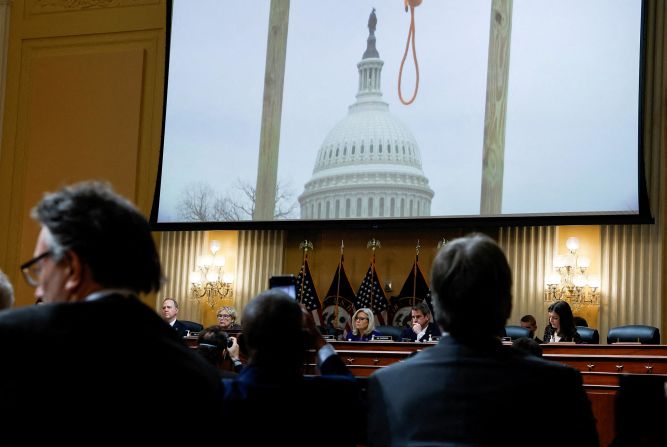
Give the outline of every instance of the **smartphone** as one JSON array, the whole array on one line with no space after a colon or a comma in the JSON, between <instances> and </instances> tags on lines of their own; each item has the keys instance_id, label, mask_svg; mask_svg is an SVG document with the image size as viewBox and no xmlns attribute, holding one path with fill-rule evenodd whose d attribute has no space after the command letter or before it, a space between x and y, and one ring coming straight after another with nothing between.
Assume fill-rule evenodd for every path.
<instances>
[{"instance_id":1,"label":"smartphone","mask_svg":"<svg viewBox=\"0 0 667 447\"><path fill-rule=\"evenodd\" d=\"M278 275L269 277L269 289L278 289L284 292L294 299L296 300L296 277L293 275Z\"/></svg>"}]
</instances>

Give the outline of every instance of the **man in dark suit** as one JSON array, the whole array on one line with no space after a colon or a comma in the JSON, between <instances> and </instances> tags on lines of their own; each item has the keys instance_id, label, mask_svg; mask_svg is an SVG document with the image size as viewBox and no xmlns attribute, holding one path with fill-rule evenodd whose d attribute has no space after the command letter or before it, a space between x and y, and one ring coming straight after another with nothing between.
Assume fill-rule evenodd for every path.
<instances>
[{"instance_id":1,"label":"man in dark suit","mask_svg":"<svg viewBox=\"0 0 667 447\"><path fill-rule=\"evenodd\" d=\"M408 360L394 364L375 373L369 378L369 445L374 446L432 445L501 446L514 444L520 439L533 439L541 445L558 446L569 445L598 446L595 423L579 372L567 366L545 361L501 344L499 337L511 312L511 271L504 254L492 239L483 235L472 235L449 242L437 255L432 266L432 289L435 319L446 333L435 347L423 350ZM536 411L525 405L526 396L545 401L544 411ZM516 424L517 419L521 421L519 431Z\"/></svg>"},{"instance_id":2,"label":"man in dark suit","mask_svg":"<svg viewBox=\"0 0 667 447\"><path fill-rule=\"evenodd\" d=\"M252 430L230 430L225 437L226 442L248 445L283 444L293 446L354 446L362 435L361 431L365 424L365 413L361 405L359 386L331 345L327 344L318 330L310 313L305 310L290 296L276 289L262 293L249 302L243 313L243 337L249 361L235 380L224 380L223 420L226 427L246 427L251 420ZM304 363L308 348L316 351L319 376L304 376Z\"/></svg>"},{"instance_id":3,"label":"man in dark suit","mask_svg":"<svg viewBox=\"0 0 667 447\"><path fill-rule=\"evenodd\" d=\"M429 306L425 301L421 301L413 306L411 312L411 318L412 326L404 328L401 334L402 341L417 341L421 342L432 341L432 337L436 337L441 335L441 331L435 322L431 321L431 312Z\"/></svg>"},{"instance_id":4,"label":"man in dark suit","mask_svg":"<svg viewBox=\"0 0 667 447\"><path fill-rule=\"evenodd\" d=\"M0 445L39 445L45 442L70 445L125 444L134 440L150 438L151 443L172 442L173 430L160 430L165 415L182 414L189 410L197 413L197 422L214 424L219 421L221 387L215 370L181 342L174 331L151 309L137 298L138 294L157 291L162 280L159 258L147 220L126 200L101 183L80 183L46 195L33 211L33 216L41 225L32 260L21 266L26 281L35 288L36 301L42 305L0 312L0 421ZM214 430L192 430L191 440L204 441L217 437Z\"/></svg>"},{"instance_id":5,"label":"man in dark suit","mask_svg":"<svg viewBox=\"0 0 667 447\"><path fill-rule=\"evenodd\" d=\"M179 310L178 304L176 300L172 298L167 298L163 300L161 308L163 320L169 324L173 328L180 338L185 337L188 333L186 326L181 322L177 318Z\"/></svg>"}]
</instances>

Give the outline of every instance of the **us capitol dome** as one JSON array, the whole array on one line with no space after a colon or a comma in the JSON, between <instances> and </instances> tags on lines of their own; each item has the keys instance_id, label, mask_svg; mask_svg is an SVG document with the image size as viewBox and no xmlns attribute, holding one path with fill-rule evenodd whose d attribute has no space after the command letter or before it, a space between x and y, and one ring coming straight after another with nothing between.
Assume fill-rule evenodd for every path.
<instances>
[{"instance_id":1,"label":"us capitol dome","mask_svg":"<svg viewBox=\"0 0 667 447\"><path fill-rule=\"evenodd\" d=\"M349 107L348 115L332 128L324 140L319 150L311 179L305 184L304 191L299 197L301 219L363 218L380 217L390 218L430 216L431 202L434 194L423 172L419 147L409 128L390 113L388 104L382 100L381 83L381 72L383 64L375 45L375 28L377 21L374 9L368 21L369 33L366 51L358 64L359 80L356 102Z\"/></svg>"}]
</instances>

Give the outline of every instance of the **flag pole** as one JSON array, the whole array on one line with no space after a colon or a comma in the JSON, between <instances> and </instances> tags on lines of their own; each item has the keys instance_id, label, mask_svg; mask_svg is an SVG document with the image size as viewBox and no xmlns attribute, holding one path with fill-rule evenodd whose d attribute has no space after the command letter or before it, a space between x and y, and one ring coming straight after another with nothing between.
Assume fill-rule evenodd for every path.
<instances>
[{"instance_id":1,"label":"flag pole","mask_svg":"<svg viewBox=\"0 0 667 447\"><path fill-rule=\"evenodd\" d=\"M308 254L308 250L313 250L313 245L311 241L305 240L299 244L299 248L303 251L302 268L301 266L302 271L300 287L300 291L299 295L301 304L303 301L303 294L305 279L306 271L305 273L305 268Z\"/></svg>"},{"instance_id":2,"label":"flag pole","mask_svg":"<svg viewBox=\"0 0 667 447\"><path fill-rule=\"evenodd\" d=\"M337 281L337 285L335 301L334 317L335 323L335 328L339 330L339 308L340 286L341 274L343 258L344 244L343 240L341 240L340 253L338 270Z\"/></svg>"},{"instance_id":3,"label":"flag pole","mask_svg":"<svg viewBox=\"0 0 667 447\"><path fill-rule=\"evenodd\" d=\"M373 286L376 275L375 274L375 251L377 248L381 248L381 242L373 237L367 244L367 248L372 248L371 269L371 283L370 298L370 302L371 310L375 313L374 306L374 288Z\"/></svg>"},{"instance_id":4,"label":"flag pole","mask_svg":"<svg viewBox=\"0 0 667 447\"><path fill-rule=\"evenodd\" d=\"M415 261L413 265L413 292L411 301L413 302L411 304L413 308L415 306L416 298L416 291L417 275L417 271L418 259L420 248L420 242L421 241L417 240L416 250Z\"/></svg>"}]
</instances>

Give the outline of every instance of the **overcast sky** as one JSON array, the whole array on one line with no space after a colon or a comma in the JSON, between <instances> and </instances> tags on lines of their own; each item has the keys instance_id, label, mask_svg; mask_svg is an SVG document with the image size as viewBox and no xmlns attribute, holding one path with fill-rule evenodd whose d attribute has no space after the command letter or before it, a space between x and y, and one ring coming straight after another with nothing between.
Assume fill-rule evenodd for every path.
<instances>
[{"instance_id":1,"label":"overcast sky","mask_svg":"<svg viewBox=\"0 0 667 447\"><path fill-rule=\"evenodd\" d=\"M382 90L391 112L411 129L420 147L424 172L434 192L431 215L467 215L479 213L483 135L491 0L446 0L425 2L415 10L417 54L420 68L420 85L416 103L407 107L400 104L397 93L397 78L410 20L399 1L379 0L291 0L279 162L279 179L294 191L294 201L311 175L317 153L328 132L345 117L358 89L358 64L366 47L368 15L375 6L377 18L377 48L383 61ZM637 125L640 0L514 0L511 41L509 97L507 109L503 213L594 211L625 211L637 208ZM267 32L269 1L174 0L166 128L159 221L177 221L176 205L188 183L205 180L223 195L240 179L254 185L256 179ZM404 75L404 96L410 96L415 78L410 57Z\"/></svg>"}]
</instances>

